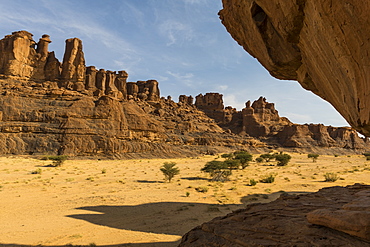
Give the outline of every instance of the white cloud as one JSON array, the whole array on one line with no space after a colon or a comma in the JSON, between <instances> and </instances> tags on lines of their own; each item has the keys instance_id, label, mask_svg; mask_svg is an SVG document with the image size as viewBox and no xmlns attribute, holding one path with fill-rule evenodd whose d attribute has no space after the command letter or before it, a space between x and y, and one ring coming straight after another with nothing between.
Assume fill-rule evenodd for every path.
<instances>
[{"instance_id":1,"label":"white cloud","mask_svg":"<svg viewBox=\"0 0 370 247\"><path fill-rule=\"evenodd\" d=\"M224 94L223 100L224 98L224 103L225 107L228 106L232 106L232 107L237 109L240 110L245 107L245 103L244 102L240 102L235 95L231 94Z\"/></svg>"},{"instance_id":2,"label":"white cloud","mask_svg":"<svg viewBox=\"0 0 370 247\"><path fill-rule=\"evenodd\" d=\"M228 85L219 85L218 87L217 85L217 90L222 91L220 92L227 90L228 89Z\"/></svg>"},{"instance_id":3,"label":"white cloud","mask_svg":"<svg viewBox=\"0 0 370 247\"><path fill-rule=\"evenodd\" d=\"M166 73L174 77L179 80L188 80L194 77L194 74L190 73L181 74L179 73L174 73L170 71L167 71Z\"/></svg>"},{"instance_id":4,"label":"white cloud","mask_svg":"<svg viewBox=\"0 0 370 247\"><path fill-rule=\"evenodd\" d=\"M188 25L174 20L166 20L166 21L162 23L159 25L159 29L160 33L168 39L167 46L170 46L180 41L180 42L185 41L190 41L192 40L194 35L193 32L192 28Z\"/></svg>"}]
</instances>

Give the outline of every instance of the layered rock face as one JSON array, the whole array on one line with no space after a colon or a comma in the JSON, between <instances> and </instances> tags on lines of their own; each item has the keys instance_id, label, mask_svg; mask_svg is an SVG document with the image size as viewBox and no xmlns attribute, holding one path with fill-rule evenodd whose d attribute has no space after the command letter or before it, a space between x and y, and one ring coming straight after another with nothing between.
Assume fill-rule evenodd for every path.
<instances>
[{"instance_id":1,"label":"layered rock face","mask_svg":"<svg viewBox=\"0 0 370 247\"><path fill-rule=\"evenodd\" d=\"M223 0L223 8L220 12L221 21L235 40L248 52L253 56L277 79L296 80L306 89L311 91L331 103L342 116L359 132L370 137L370 82L370 73L368 68L370 64L370 59L369 28L370 21L367 17L370 7L367 2L358 0L335 2L322 0L314 1L299 0L295 1L277 0Z\"/></svg>"},{"instance_id":2,"label":"layered rock face","mask_svg":"<svg viewBox=\"0 0 370 247\"><path fill-rule=\"evenodd\" d=\"M0 154L64 154L72 156L79 155L94 155L114 157L174 157L199 155L199 153L213 153L230 148L237 149L254 147L252 143L259 143L252 138L237 137L226 133L211 119L193 105L192 96L177 104L170 99L161 98L157 80L127 82L128 74L123 70L118 72L95 68L94 66L86 67L81 39L74 38L66 40L66 46L63 62L59 62L54 53L48 51L48 45L51 41L49 36L44 34L37 44L29 32L19 31L5 37L0 43Z\"/></svg>"},{"instance_id":3,"label":"layered rock face","mask_svg":"<svg viewBox=\"0 0 370 247\"><path fill-rule=\"evenodd\" d=\"M66 40L66 48L62 64L58 61L53 52L48 52L48 46L51 41L49 35L43 35L37 44L32 39L32 34L25 31L19 31L5 37L0 43L0 154L39 154L94 155L114 157L165 157L198 155L200 153L212 153L240 149L252 151L263 152L270 148L279 148L288 147L306 149L312 146L323 148L340 148L334 151L328 149L316 150L320 153L343 153L362 152L368 148L367 143L358 137L354 131L349 128L338 128L313 125L295 125L285 118L280 117L274 105L262 97L252 104L247 102L245 110L239 111L231 107L224 107L222 95L217 93L198 94L195 103L192 96L181 95L177 104L170 98L161 98L158 82L154 80L129 82L127 72L98 69L93 66L86 67L81 39L74 38Z\"/></svg>"},{"instance_id":4,"label":"layered rock face","mask_svg":"<svg viewBox=\"0 0 370 247\"><path fill-rule=\"evenodd\" d=\"M331 148L337 148L365 150L370 148L370 144L367 138L361 138L357 135L356 131L348 127L339 127L325 126L321 124L309 124L301 125L292 123L286 117L280 117L273 103L267 102L266 98L261 97L252 103L250 101L246 102L246 107L239 111L231 107L224 107L223 103L222 94L214 93L208 93L205 95L200 94L196 98L195 105L222 127L226 130L239 135L252 137L276 147L301 148L317 152L321 152L316 148L328 148L326 151ZM181 95L180 99L185 97Z\"/></svg>"}]
</instances>

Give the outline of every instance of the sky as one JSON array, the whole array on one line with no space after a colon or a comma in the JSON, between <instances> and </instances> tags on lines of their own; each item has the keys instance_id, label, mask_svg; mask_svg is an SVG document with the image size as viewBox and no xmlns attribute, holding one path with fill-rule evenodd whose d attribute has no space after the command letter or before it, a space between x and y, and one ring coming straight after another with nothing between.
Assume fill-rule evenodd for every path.
<instances>
[{"instance_id":1,"label":"sky","mask_svg":"<svg viewBox=\"0 0 370 247\"><path fill-rule=\"evenodd\" d=\"M321 123L334 126L348 126L347 122L336 111L330 104L300 86L297 82L276 80L261 65L233 40L222 24L218 16L218 11L222 9L222 0L51 0L0 0L0 38L15 31L24 30L31 32L36 43L43 34L49 34L52 41L48 51L55 51L57 58L62 62L66 39L76 37L83 41L86 65L113 71L126 70L129 75L128 81L133 81L154 79L158 81L162 96L166 97L170 94L176 102L181 94L196 96L201 93L214 92L223 94L225 106L232 106L240 110L245 106L245 102L249 100L253 101L264 95L268 102L273 102L281 117L288 117L293 123Z\"/></svg>"}]
</instances>

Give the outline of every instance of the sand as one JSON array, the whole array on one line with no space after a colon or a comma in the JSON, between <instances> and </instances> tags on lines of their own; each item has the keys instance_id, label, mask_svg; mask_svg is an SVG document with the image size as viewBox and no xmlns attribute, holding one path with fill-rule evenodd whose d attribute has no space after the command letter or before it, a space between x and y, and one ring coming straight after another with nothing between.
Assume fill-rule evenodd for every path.
<instances>
[{"instance_id":1,"label":"sand","mask_svg":"<svg viewBox=\"0 0 370 247\"><path fill-rule=\"evenodd\" d=\"M68 160L60 167L46 167L52 162L26 157L0 157L0 245L31 245L60 246L69 244L76 245L166 246L177 246L183 234L204 222L223 215L251 203L272 201L282 193L304 193L316 191L323 187L351 185L355 183L363 183L370 184L370 161L366 161L365 157L357 155L347 156L320 156L315 164L306 154L291 154L293 158L287 166L277 167L274 162L258 164L253 161L247 169L234 171L229 182L211 182L208 176L200 171L206 162L213 160L218 156L207 156L189 159L113 160ZM165 182L159 169L162 164L169 161L175 161L181 172L170 183ZM262 175L276 174L275 183L259 183L255 186L249 186L250 179L259 180ZM328 172L334 172L342 178L334 182L324 182L324 175ZM196 192L197 187L208 188L207 192ZM41 174L35 173L41 170Z\"/></svg>"}]
</instances>

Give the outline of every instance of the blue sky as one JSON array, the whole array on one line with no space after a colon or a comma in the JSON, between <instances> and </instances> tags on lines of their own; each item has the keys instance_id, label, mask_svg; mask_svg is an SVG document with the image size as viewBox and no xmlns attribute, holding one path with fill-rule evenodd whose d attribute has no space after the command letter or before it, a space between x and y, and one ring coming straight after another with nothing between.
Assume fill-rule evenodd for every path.
<instances>
[{"instance_id":1,"label":"blue sky","mask_svg":"<svg viewBox=\"0 0 370 247\"><path fill-rule=\"evenodd\" d=\"M219 20L217 12L222 8L221 0L62 0L0 0L0 33L2 37L14 31L26 30L34 34L34 38L36 42L43 34L50 34L52 42L49 47L49 51L55 51L58 59L62 61L66 38L78 37L83 41L86 64L109 70L126 70L129 74L129 81L156 79L159 83L162 96L171 95L176 102L180 94L197 96L199 93L218 92L224 95L225 106L230 105L238 109L242 109L247 100L255 100L262 96L266 97L268 102L274 102L280 116L284 116L296 123L321 123L334 126L349 126L330 104L304 89L296 82L273 79L265 69L233 40Z\"/></svg>"}]
</instances>

